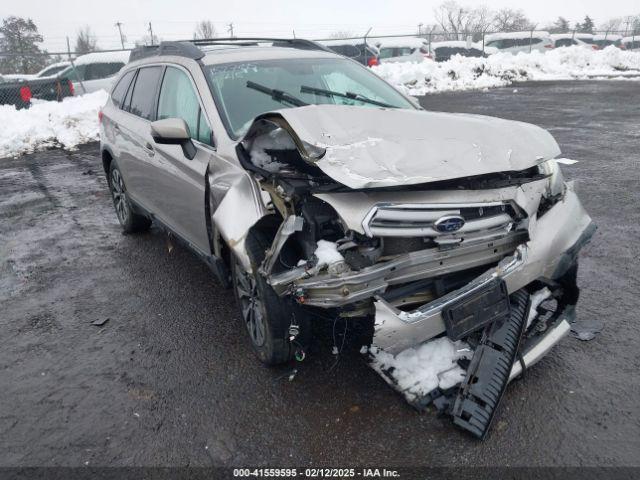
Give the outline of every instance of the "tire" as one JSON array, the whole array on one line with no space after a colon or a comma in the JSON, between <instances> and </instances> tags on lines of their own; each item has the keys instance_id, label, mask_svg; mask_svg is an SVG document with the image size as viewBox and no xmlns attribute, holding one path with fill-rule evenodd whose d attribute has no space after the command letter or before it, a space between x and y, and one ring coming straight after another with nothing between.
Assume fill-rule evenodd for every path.
<instances>
[{"instance_id":1,"label":"tire","mask_svg":"<svg viewBox=\"0 0 640 480\"><path fill-rule=\"evenodd\" d=\"M108 183L117 217L125 233L134 233L147 231L150 227L151 221L148 217L138 214L132 209L122 175L115 161L116 160L112 160L109 168Z\"/></svg>"},{"instance_id":2,"label":"tire","mask_svg":"<svg viewBox=\"0 0 640 480\"><path fill-rule=\"evenodd\" d=\"M243 321L248 331L252 346L259 359L265 364L270 366L282 364L290 361L298 349L304 350L309 343L311 331L308 319L303 310L288 297L280 298L261 275L256 272L264 259L266 250L271 246L274 232L267 232L260 230L254 230L249 235L245 245L252 264L252 272L247 272L235 257L232 264L233 288ZM293 344L289 341L289 328L294 318L300 330Z\"/></svg>"}]
</instances>

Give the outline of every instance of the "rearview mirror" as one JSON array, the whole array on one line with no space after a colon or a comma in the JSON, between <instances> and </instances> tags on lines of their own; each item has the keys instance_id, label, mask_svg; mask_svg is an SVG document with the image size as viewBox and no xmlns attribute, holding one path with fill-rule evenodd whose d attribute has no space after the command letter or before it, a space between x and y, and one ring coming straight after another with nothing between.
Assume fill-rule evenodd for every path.
<instances>
[{"instance_id":1,"label":"rearview mirror","mask_svg":"<svg viewBox=\"0 0 640 480\"><path fill-rule=\"evenodd\" d=\"M158 120L151 123L151 135L156 144L172 144L181 146L184 154L190 160L194 158L196 153L196 149L191 139L189 128L185 121L180 118L169 118Z\"/></svg>"}]
</instances>

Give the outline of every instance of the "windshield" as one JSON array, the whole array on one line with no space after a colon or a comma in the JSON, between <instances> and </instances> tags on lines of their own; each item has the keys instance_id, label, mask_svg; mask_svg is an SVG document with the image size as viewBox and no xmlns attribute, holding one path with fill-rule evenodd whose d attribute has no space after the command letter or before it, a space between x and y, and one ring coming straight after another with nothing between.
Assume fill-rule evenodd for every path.
<instances>
[{"instance_id":1,"label":"windshield","mask_svg":"<svg viewBox=\"0 0 640 480\"><path fill-rule=\"evenodd\" d=\"M234 138L238 138L244 134L255 117L263 113L304 104L326 104L349 105L374 108L384 106L410 109L415 107L397 91L365 68L349 60L340 58L314 59L297 59L259 61L205 66L204 68L220 113L230 135Z\"/></svg>"}]
</instances>

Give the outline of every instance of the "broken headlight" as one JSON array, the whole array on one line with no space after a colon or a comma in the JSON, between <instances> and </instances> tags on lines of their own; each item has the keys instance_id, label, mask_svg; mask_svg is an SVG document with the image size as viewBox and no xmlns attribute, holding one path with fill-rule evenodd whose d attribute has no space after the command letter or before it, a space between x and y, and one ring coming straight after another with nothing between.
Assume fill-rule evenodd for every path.
<instances>
[{"instance_id":1,"label":"broken headlight","mask_svg":"<svg viewBox=\"0 0 640 480\"><path fill-rule=\"evenodd\" d=\"M555 158L542 163L538 166L540 173L548 176L548 184L544 196L548 199L559 199L563 197L565 192L565 184L563 176L559 166Z\"/></svg>"},{"instance_id":2,"label":"broken headlight","mask_svg":"<svg viewBox=\"0 0 640 480\"><path fill-rule=\"evenodd\" d=\"M545 214L550 208L563 198L566 190L566 185L560 168L555 158L541 163L538 167L540 173L548 177L548 182L539 206L537 214L538 218Z\"/></svg>"}]
</instances>

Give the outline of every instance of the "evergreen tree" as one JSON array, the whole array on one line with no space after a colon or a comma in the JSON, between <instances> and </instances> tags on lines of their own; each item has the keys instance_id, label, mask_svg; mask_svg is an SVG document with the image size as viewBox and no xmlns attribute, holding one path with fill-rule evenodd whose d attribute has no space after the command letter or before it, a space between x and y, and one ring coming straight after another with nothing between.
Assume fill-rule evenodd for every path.
<instances>
[{"instance_id":1,"label":"evergreen tree","mask_svg":"<svg viewBox=\"0 0 640 480\"><path fill-rule=\"evenodd\" d=\"M43 37L39 33L36 25L32 20L14 16L9 16L3 20L0 30L0 50L14 55L4 57L0 57L0 72L9 73L34 73L40 70L46 64L47 57L42 54L47 52L41 50L38 44L43 41Z\"/></svg>"},{"instance_id":2,"label":"evergreen tree","mask_svg":"<svg viewBox=\"0 0 640 480\"><path fill-rule=\"evenodd\" d=\"M594 24L593 20L587 15L586 15L582 24L580 27L579 31L583 33L588 33L593 34L595 25Z\"/></svg>"}]
</instances>

